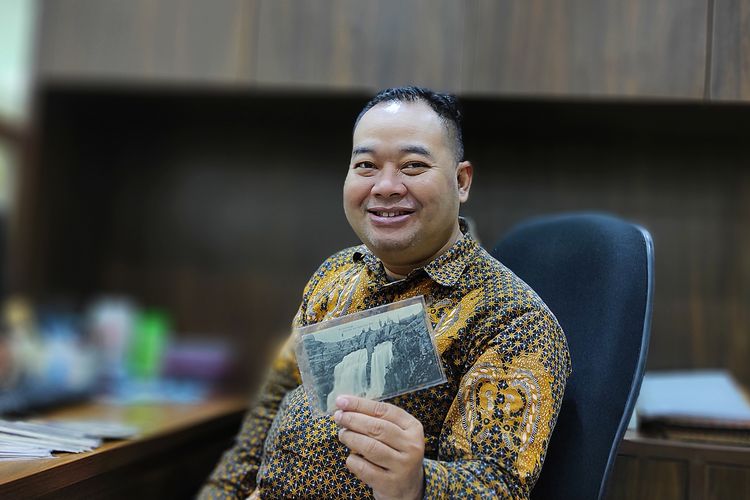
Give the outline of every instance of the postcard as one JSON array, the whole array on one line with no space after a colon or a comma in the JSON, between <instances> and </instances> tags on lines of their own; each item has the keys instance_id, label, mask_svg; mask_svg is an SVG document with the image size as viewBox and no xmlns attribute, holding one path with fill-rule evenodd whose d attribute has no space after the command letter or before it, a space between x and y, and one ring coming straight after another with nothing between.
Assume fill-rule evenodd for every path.
<instances>
[{"instance_id":1,"label":"postcard","mask_svg":"<svg viewBox=\"0 0 750 500\"><path fill-rule=\"evenodd\" d=\"M423 297L419 296L301 328L296 330L296 352L304 387L312 409L318 414L329 414L335 410L335 400L338 395L345 394L359 396L378 401L444 383L446 379L426 312Z\"/></svg>"}]
</instances>

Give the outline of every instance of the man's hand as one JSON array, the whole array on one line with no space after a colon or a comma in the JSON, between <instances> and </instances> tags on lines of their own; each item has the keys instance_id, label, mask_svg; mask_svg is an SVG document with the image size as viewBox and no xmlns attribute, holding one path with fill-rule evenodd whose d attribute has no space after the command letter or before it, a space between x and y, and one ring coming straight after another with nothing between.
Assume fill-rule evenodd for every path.
<instances>
[{"instance_id":1,"label":"man's hand","mask_svg":"<svg viewBox=\"0 0 750 500\"><path fill-rule=\"evenodd\" d=\"M352 396L339 396L336 400L336 405L339 409L334 413L333 418L342 428L339 432L339 439L351 452L346 461L347 468L360 479L371 487L377 499L420 499L423 494L423 476L424 436L421 422L402 409L388 403L372 401Z\"/></svg>"}]
</instances>

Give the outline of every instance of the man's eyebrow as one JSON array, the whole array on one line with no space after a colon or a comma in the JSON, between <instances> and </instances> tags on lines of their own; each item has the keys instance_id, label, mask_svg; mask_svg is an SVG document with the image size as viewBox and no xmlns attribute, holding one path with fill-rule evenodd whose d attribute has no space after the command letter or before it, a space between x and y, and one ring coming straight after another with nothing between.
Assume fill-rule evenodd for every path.
<instances>
[{"instance_id":1,"label":"man's eyebrow","mask_svg":"<svg viewBox=\"0 0 750 500\"><path fill-rule=\"evenodd\" d=\"M373 148L362 146L358 146L352 149L352 157L361 154L369 154L374 152Z\"/></svg>"},{"instance_id":2,"label":"man's eyebrow","mask_svg":"<svg viewBox=\"0 0 750 500\"><path fill-rule=\"evenodd\" d=\"M431 159L433 158L432 155L428 149L422 146L418 145L411 145L401 148L402 153L412 154L416 154L427 157Z\"/></svg>"},{"instance_id":3,"label":"man's eyebrow","mask_svg":"<svg viewBox=\"0 0 750 500\"><path fill-rule=\"evenodd\" d=\"M401 148L400 151L403 154L417 154L432 159L433 157L429 150L425 147L420 145L408 145ZM352 157L361 154L372 154L376 151L371 147L363 146L358 146L353 148L352 153Z\"/></svg>"}]
</instances>

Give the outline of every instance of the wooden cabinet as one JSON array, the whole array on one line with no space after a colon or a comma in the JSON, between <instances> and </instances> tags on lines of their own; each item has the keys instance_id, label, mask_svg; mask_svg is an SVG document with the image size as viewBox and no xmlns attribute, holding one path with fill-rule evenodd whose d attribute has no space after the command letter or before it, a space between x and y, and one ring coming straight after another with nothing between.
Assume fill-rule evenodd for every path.
<instances>
[{"instance_id":1,"label":"wooden cabinet","mask_svg":"<svg viewBox=\"0 0 750 500\"><path fill-rule=\"evenodd\" d=\"M468 0L464 92L469 93L494 94L540 94L590 96L628 96L702 99L704 94L707 4L705 0L577 0L566 2L539 0L520 1Z\"/></svg>"},{"instance_id":2,"label":"wooden cabinet","mask_svg":"<svg viewBox=\"0 0 750 500\"><path fill-rule=\"evenodd\" d=\"M460 91L462 49L464 37L464 3L450 0L324 0L315 2L295 0L261 0L258 33L257 83L268 85L377 89L396 85L419 84L450 91Z\"/></svg>"},{"instance_id":3,"label":"wooden cabinet","mask_svg":"<svg viewBox=\"0 0 750 500\"><path fill-rule=\"evenodd\" d=\"M40 27L39 76L41 80L111 81L203 83L347 89L372 89L413 83L456 92L460 90L462 49L464 37L463 3L450 0L326 0L314 1L292 0L169 0L149 1L111 0L60 0L43 3Z\"/></svg>"},{"instance_id":4,"label":"wooden cabinet","mask_svg":"<svg viewBox=\"0 0 750 500\"><path fill-rule=\"evenodd\" d=\"M715 0L714 4L711 61L710 97L714 100L750 100L750 0Z\"/></svg>"},{"instance_id":5,"label":"wooden cabinet","mask_svg":"<svg viewBox=\"0 0 750 500\"><path fill-rule=\"evenodd\" d=\"M257 10L257 0L158 0L56 0L42 3L39 27L38 76L41 80L139 82L161 81L187 83L211 82L227 84L250 81L255 67L255 29Z\"/></svg>"},{"instance_id":6,"label":"wooden cabinet","mask_svg":"<svg viewBox=\"0 0 750 500\"><path fill-rule=\"evenodd\" d=\"M750 498L750 447L702 443L695 443L651 438L633 431L628 431L621 445L609 486L607 500L717 500Z\"/></svg>"},{"instance_id":7,"label":"wooden cabinet","mask_svg":"<svg viewBox=\"0 0 750 500\"><path fill-rule=\"evenodd\" d=\"M42 81L58 79L201 83L306 89L371 90L396 85L417 84L464 94L505 95L509 94L704 99L708 81L712 97L737 98L750 94L746 42L750 0L572 0L564 3L547 0L219 0L208 2L197 0L56 0L42 3L39 74Z\"/></svg>"},{"instance_id":8,"label":"wooden cabinet","mask_svg":"<svg viewBox=\"0 0 750 500\"><path fill-rule=\"evenodd\" d=\"M686 500L688 470L685 463L663 459L641 458L620 455L617 460L606 500Z\"/></svg>"}]
</instances>

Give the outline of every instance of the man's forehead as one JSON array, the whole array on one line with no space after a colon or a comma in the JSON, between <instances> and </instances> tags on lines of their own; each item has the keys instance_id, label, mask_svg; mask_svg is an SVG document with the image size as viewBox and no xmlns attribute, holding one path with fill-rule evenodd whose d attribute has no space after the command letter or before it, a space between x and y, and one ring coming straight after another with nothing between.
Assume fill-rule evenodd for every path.
<instances>
[{"instance_id":1,"label":"man's forehead","mask_svg":"<svg viewBox=\"0 0 750 500\"><path fill-rule=\"evenodd\" d=\"M402 103L399 101L394 101L385 104L384 111L390 113L396 113L401 109Z\"/></svg>"},{"instance_id":2,"label":"man's forehead","mask_svg":"<svg viewBox=\"0 0 750 500\"><path fill-rule=\"evenodd\" d=\"M443 141L449 138L445 137L446 128L442 119L428 104L421 101L408 102L396 101L390 101L377 104L363 115L354 130L354 137L355 147L359 142L371 140L374 138L391 140L421 137L427 140L438 140Z\"/></svg>"},{"instance_id":3,"label":"man's forehead","mask_svg":"<svg viewBox=\"0 0 750 500\"><path fill-rule=\"evenodd\" d=\"M396 100L382 102L375 105L362 115L360 122L361 123L367 119L371 119L376 116L396 118L405 115L420 115L426 120L436 120L440 121L441 119L437 112L427 103L421 100L409 101L403 101Z\"/></svg>"}]
</instances>

